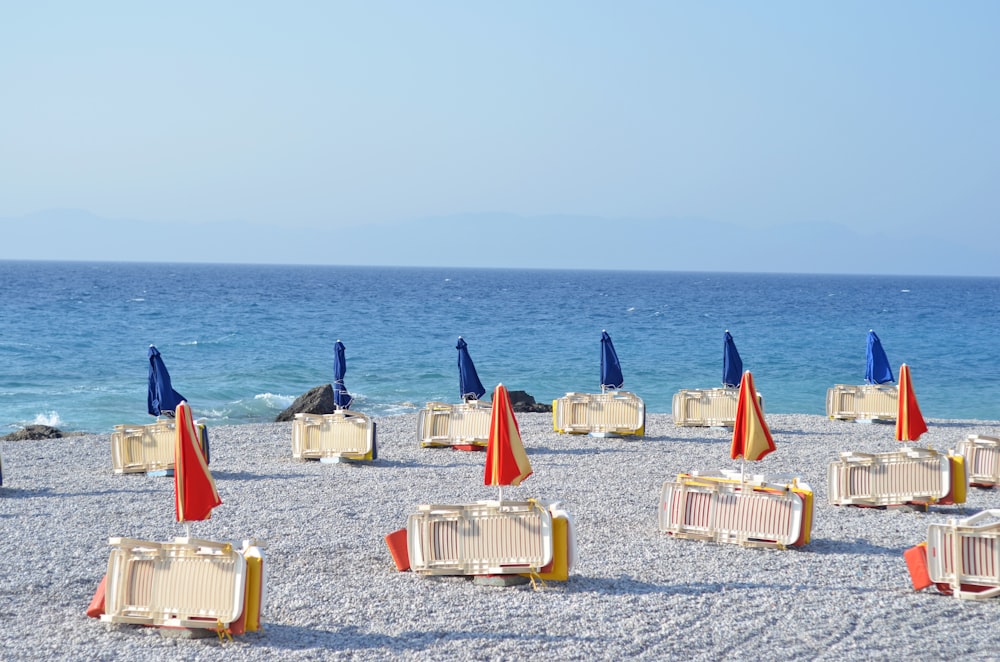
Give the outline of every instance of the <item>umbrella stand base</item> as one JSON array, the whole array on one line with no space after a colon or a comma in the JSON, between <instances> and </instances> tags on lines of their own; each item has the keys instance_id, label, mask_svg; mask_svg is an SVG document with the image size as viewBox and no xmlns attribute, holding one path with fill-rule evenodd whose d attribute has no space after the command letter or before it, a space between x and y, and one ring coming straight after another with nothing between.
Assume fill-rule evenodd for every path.
<instances>
[{"instance_id":1,"label":"umbrella stand base","mask_svg":"<svg viewBox=\"0 0 1000 662\"><path fill-rule=\"evenodd\" d=\"M174 469L163 469L159 470L150 471L146 472L147 476L154 477L174 477Z\"/></svg>"}]
</instances>

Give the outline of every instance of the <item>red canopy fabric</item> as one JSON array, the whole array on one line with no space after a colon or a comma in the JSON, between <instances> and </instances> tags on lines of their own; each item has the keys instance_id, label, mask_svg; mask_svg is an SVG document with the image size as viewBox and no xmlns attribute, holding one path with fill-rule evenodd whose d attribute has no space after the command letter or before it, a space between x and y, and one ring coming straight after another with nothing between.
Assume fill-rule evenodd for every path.
<instances>
[{"instance_id":1,"label":"red canopy fabric","mask_svg":"<svg viewBox=\"0 0 1000 662\"><path fill-rule=\"evenodd\" d=\"M772 436L762 414L757 396L757 392L750 371L745 371L741 379L736 416L731 447L731 459L743 458L746 460L757 461L776 449Z\"/></svg>"},{"instance_id":2,"label":"red canopy fabric","mask_svg":"<svg viewBox=\"0 0 1000 662\"><path fill-rule=\"evenodd\" d=\"M175 415L176 421L175 467L174 472L176 518L178 522L197 521L209 519L211 515L211 510L222 503L200 445L190 407L185 401L177 406Z\"/></svg>"},{"instance_id":3,"label":"red canopy fabric","mask_svg":"<svg viewBox=\"0 0 1000 662\"><path fill-rule=\"evenodd\" d=\"M922 434L927 432L928 428L920 410L912 385L910 370L907 365L903 364L899 371L898 411L896 425L896 441L917 441Z\"/></svg>"},{"instance_id":4,"label":"red canopy fabric","mask_svg":"<svg viewBox=\"0 0 1000 662\"><path fill-rule=\"evenodd\" d=\"M517 486L533 472L524 448L507 389L501 384L496 387L493 395L490 430L484 476L484 484L488 486Z\"/></svg>"}]
</instances>

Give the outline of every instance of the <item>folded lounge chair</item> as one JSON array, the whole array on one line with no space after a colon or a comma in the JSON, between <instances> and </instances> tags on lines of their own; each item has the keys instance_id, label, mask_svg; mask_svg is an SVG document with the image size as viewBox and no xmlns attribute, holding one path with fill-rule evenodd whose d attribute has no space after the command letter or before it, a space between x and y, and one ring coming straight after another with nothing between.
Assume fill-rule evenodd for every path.
<instances>
[{"instance_id":1,"label":"folded lounge chair","mask_svg":"<svg viewBox=\"0 0 1000 662\"><path fill-rule=\"evenodd\" d=\"M109 540L112 549L103 586L103 602L100 588L87 614L98 617L105 622L181 628L210 629L222 633L237 634L260 629L260 618L266 596L263 558L259 548L247 540L241 550L229 544L189 538L177 538L172 542L160 543L116 537Z\"/></svg>"},{"instance_id":2,"label":"folded lounge chair","mask_svg":"<svg viewBox=\"0 0 1000 662\"><path fill-rule=\"evenodd\" d=\"M813 505L813 495L810 487L795 476L747 476L743 481L739 472L723 471L700 473L696 472L679 474L675 481L665 481L661 491L658 520L660 530L675 537L738 544L746 546L780 548L806 545L810 540Z\"/></svg>"},{"instance_id":3,"label":"folded lounge chair","mask_svg":"<svg viewBox=\"0 0 1000 662\"><path fill-rule=\"evenodd\" d=\"M929 524L927 541L905 551L904 555L914 588L918 590L934 585L940 592L967 599L982 599L1000 596L1000 510L986 510L964 519L951 518L944 524Z\"/></svg>"},{"instance_id":4,"label":"folded lounge chair","mask_svg":"<svg viewBox=\"0 0 1000 662\"><path fill-rule=\"evenodd\" d=\"M175 446L177 436L175 421L164 419L148 425L115 425L111 438L111 453L114 473L136 473L172 470L174 466ZM209 460L209 446L207 428L202 422L196 425L204 454Z\"/></svg>"},{"instance_id":5,"label":"folded lounge chair","mask_svg":"<svg viewBox=\"0 0 1000 662\"><path fill-rule=\"evenodd\" d=\"M1000 438L977 435L970 435L964 440L959 442L957 452L961 453L964 457L969 476L969 484L978 487L994 487L1000 483Z\"/></svg>"},{"instance_id":6,"label":"folded lounge chair","mask_svg":"<svg viewBox=\"0 0 1000 662\"><path fill-rule=\"evenodd\" d=\"M419 506L417 511L408 517L406 528L386 537L398 568L428 575L524 575L553 580L567 580L575 560L574 537L570 517L557 505L531 500L527 501L485 501L472 504L439 504Z\"/></svg>"},{"instance_id":7,"label":"folded lounge chair","mask_svg":"<svg viewBox=\"0 0 1000 662\"><path fill-rule=\"evenodd\" d=\"M739 388L724 388L700 389L683 389L673 396L672 405L672 414L675 425L697 427L732 427L735 423ZM763 410L763 397L758 393L758 402Z\"/></svg>"},{"instance_id":8,"label":"folded lounge chair","mask_svg":"<svg viewBox=\"0 0 1000 662\"><path fill-rule=\"evenodd\" d=\"M350 460L355 461L369 461L377 459L376 425L374 421L365 414L338 408L333 414L313 414L297 413L293 421L293 434L292 445L293 457L300 459L314 459L330 461Z\"/></svg>"},{"instance_id":9,"label":"folded lounge chair","mask_svg":"<svg viewBox=\"0 0 1000 662\"><path fill-rule=\"evenodd\" d=\"M438 402L430 402L418 413L417 432L419 442L422 447L486 448L488 441L492 408L490 403L472 400L458 404L449 404Z\"/></svg>"},{"instance_id":10,"label":"folded lounge chair","mask_svg":"<svg viewBox=\"0 0 1000 662\"><path fill-rule=\"evenodd\" d=\"M559 433L580 434L590 434L594 436L642 436L645 432L645 406L641 398L633 393L625 391L611 390L599 394L568 393L563 397L553 401L553 420L554 430Z\"/></svg>"},{"instance_id":11,"label":"folded lounge chair","mask_svg":"<svg viewBox=\"0 0 1000 662\"><path fill-rule=\"evenodd\" d=\"M829 501L833 505L849 505L875 507L898 505L960 504L965 502L967 481L964 456L957 454L940 452L923 448L914 448L906 450L886 453L869 454L850 452L841 453L840 458L829 465L828 476Z\"/></svg>"},{"instance_id":12,"label":"folded lounge chair","mask_svg":"<svg viewBox=\"0 0 1000 662\"><path fill-rule=\"evenodd\" d=\"M895 421L898 413L898 386L893 384L844 385L839 384L827 390L826 413L829 419L872 421Z\"/></svg>"}]
</instances>

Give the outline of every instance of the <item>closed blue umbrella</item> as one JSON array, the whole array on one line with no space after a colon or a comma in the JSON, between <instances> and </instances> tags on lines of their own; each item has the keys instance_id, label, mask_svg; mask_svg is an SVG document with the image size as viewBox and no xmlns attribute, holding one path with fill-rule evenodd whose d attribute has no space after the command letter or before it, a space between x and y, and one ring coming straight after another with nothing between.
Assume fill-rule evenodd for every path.
<instances>
[{"instance_id":1,"label":"closed blue umbrella","mask_svg":"<svg viewBox=\"0 0 1000 662\"><path fill-rule=\"evenodd\" d=\"M338 339L335 344L334 371L334 385L333 383L335 405L339 408L345 409L349 408L352 399L344 384L344 379L346 372L345 345Z\"/></svg>"},{"instance_id":2,"label":"closed blue umbrella","mask_svg":"<svg viewBox=\"0 0 1000 662\"><path fill-rule=\"evenodd\" d=\"M867 345L867 355L865 381L868 384L881 384L895 381L889 361L879 338L872 329L868 332Z\"/></svg>"},{"instance_id":3,"label":"closed blue umbrella","mask_svg":"<svg viewBox=\"0 0 1000 662\"><path fill-rule=\"evenodd\" d=\"M173 390L169 373L164 364L160 353L154 345L150 345L148 352L149 365L148 374L148 384L147 407L149 414L155 416L165 415L173 417L178 404L186 398Z\"/></svg>"},{"instance_id":4,"label":"closed blue umbrella","mask_svg":"<svg viewBox=\"0 0 1000 662\"><path fill-rule=\"evenodd\" d=\"M622 387L624 382L621 366L610 336L606 331L602 331L601 344L601 386L602 392L606 389L617 389Z\"/></svg>"},{"instance_id":5,"label":"closed blue umbrella","mask_svg":"<svg viewBox=\"0 0 1000 662\"><path fill-rule=\"evenodd\" d=\"M473 399L478 400L482 398L486 391L480 380L473 362L469 354L466 341L460 336L457 341L459 378L460 386L460 397L463 401L467 399Z\"/></svg>"},{"instance_id":6,"label":"closed blue umbrella","mask_svg":"<svg viewBox=\"0 0 1000 662\"><path fill-rule=\"evenodd\" d=\"M740 385L743 372L743 363L736 347L732 336L727 329L724 334L723 376L723 386L729 388L734 388Z\"/></svg>"}]
</instances>

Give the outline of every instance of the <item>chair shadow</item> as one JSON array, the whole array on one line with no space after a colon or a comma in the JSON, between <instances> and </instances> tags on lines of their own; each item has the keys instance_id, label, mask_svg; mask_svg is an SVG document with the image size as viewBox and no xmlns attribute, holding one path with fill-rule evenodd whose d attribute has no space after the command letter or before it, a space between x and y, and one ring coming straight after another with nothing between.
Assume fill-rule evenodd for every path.
<instances>
[{"instance_id":1,"label":"chair shadow","mask_svg":"<svg viewBox=\"0 0 1000 662\"><path fill-rule=\"evenodd\" d=\"M275 648L288 651L311 650L336 651L340 649L383 649L394 653L424 651L431 645L445 641L479 640L518 641L529 642L533 641L598 642L603 638L587 636L554 636L548 633L526 634L515 632L432 630L409 631L394 635L376 633L350 626L335 630L269 623L264 625L262 636Z\"/></svg>"},{"instance_id":2,"label":"chair shadow","mask_svg":"<svg viewBox=\"0 0 1000 662\"><path fill-rule=\"evenodd\" d=\"M813 538L807 546L795 549L798 553L823 555L828 554L836 554L866 556L896 556L902 554L905 548L897 548L874 545L863 539L848 540L818 539Z\"/></svg>"}]
</instances>

